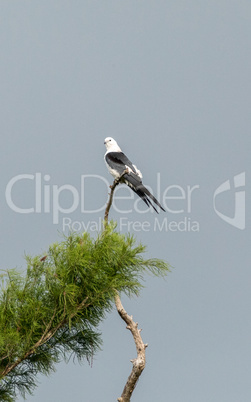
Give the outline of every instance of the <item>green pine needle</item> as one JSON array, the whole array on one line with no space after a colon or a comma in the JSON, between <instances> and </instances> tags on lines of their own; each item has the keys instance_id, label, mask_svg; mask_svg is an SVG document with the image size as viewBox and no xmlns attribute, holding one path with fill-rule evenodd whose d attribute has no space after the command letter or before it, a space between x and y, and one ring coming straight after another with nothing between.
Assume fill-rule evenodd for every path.
<instances>
[{"instance_id":1,"label":"green pine needle","mask_svg":"<svg viewBox=\"0 0 251 402\"><path fill-rule=\"evenodd\" d=\"M141 288L144 274L148 272L158 276L165 276L169 270L168 264L158 259L144 259L141 254L146 250L142 244L136 245L135 238L130 235L123 235L117 232L115 223L110 223L94 240L88 233L78 234L73 233L69 237L65 237L61 243L56 243L51 245L46 256L26 257L27 265L26 276L14 270L3 272L0 277L2 283L0 294L0 400L8 402L14 401L19 393L24 397L26 393L31 393L36 385L36 377L38 373L48 374L55 369L55 364L64 358L67 362L71 355L80 362L84 360L92 361L94 353L101 347L101 336L98 329L98 325L105 317L106 313L112 309L116 292L123 292L129 296L138 295Z\"/></svg>"}]
</instances>

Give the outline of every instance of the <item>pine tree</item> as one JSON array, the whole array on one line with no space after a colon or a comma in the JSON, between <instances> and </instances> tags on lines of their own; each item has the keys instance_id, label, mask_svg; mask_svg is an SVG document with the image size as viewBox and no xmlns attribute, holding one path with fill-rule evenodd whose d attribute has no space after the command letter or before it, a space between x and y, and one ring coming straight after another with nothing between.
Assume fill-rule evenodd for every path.
<instances>
[{"instance_id":1,"label":"pine tree","mask_svg":"<svg viewBox=\"0 0 251 402\"><path fill-rule=\"evenodd\" d=\"M56 363L73 355L81 362L85 359L90 361L101 345L101 335L98 328L100 322L112 308L118 294L124 293L129 296L138 295L141 288L143 276L147 271L159 276L164 276L169 269L167 264L163 261L158 259L144 259L142 255L146 248L140 244L136 245L135 238L130 235L123 235L117 232L114 223L106 224L104 229L96 238L92 238L88 233L78 234L72 234L61 242L53 244L44 256L27 257L27 271L23 274L15 270L7 270L1 275L2 283L0 294L0 400L9 402L14 401L20 392L23 397L27 393L32 393L36 384L36 377L39 373L48 374L55 369Z\"/></svg>"}]
</instances>

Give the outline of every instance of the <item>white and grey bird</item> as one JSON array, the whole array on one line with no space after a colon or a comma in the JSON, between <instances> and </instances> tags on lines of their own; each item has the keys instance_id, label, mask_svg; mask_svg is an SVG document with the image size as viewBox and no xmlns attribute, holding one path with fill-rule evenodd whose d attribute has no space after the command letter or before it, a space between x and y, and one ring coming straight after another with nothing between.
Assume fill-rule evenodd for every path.
<instances>
[{"instance_id":1,"label":"white and grey bird","mask_svg":"<svg viewBox=\"0 0 251 402\"><path fill-rule=\"evenodd\" d=\"M142 174L137 168L127 157L121 150L116 141L112 137L107 137L104 142L107 150L104 157L108 169L111 174L115 179L119 178L126 169L129 171L124 175L121 181L125 183L145 202L148 207L152 206L153 209L158 213L157 208L153 205L152 200L161 210L165 211L164 209L158 201L149 191L142 183Z\"/></svg>"}]
</instances>

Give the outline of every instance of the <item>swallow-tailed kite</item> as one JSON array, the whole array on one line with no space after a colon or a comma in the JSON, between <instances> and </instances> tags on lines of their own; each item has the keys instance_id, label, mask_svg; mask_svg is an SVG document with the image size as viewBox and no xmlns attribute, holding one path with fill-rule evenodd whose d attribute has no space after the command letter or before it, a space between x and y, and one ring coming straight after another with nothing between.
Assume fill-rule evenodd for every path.
<instances>
[{"instance_id":1,"label":"swallow-tailed kite","mask_svg":"<svg viewBox=\"0 0 251 402\"><path fill-rule=\"evenodd\" d=\"M153 201L161 210L165 211L164 209L158 201L148 190L142 183L142 174L137 168L127 157L121 150L116 141L112 137L107 137L104 142L107 150L104 157L106 163L109 171L115 179L119 178L126 169L129 171L125 174L121 180L121 181L125 183L145 202L148 207L152 206L153 209L158 213L157 209L155 207L152 202Z\"/></svg>"}]
</instances>

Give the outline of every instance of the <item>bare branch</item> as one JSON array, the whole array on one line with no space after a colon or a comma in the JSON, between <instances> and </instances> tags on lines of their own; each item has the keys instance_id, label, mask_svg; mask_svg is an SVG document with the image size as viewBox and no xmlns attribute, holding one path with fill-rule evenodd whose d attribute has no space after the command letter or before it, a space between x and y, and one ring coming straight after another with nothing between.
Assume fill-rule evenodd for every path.
<instances>
[{"instance_id":1,"label":"bare branch","mask_svg":"<svg viewBox=\"0 0 251 402\"><path fill-rule=\"evenodd\" d=\"M148 345L143 343L142 338L140 334L142 330L138 328L138 323L133 322L132 316L129 316L123 307L118 293L116 293L115 300L115 304L118 312L121 318L126 322L127 326L126 328L130 330L133 336L137 352L137 358L131 360L133 365L131 373L128 378L125 386L121 395L117 400L120 402L129 402L132 394L136 386L138 380L141 374L145 367L145 361L146 363L145 354L145 350ZM111 191L105 212L104 220L106 226L108 223L108 217L110 209L112 204L113 196L114 191L116 187L120 182L125 174L128 173L128 169L126 169L119 178L115 179L111 187Z\"/></svg>"},{"instance_id":2,"label":"bare branch","mask_svg":"<svg viewBox=\"0 0 251 402\"><path fill-rule=\"evenodd\" d=\"M134 322L132 318L125 310L118 295L115 298L115 302L117 310L122 319L126 322L127 326L126 328L130 330L133 336L137 352L137 358L131 360L133 365L131 373L129 376L120 398L118 398L118 402L129 402L132 394L136 386L138 380L141 374L145 367L145 361L146 363L145 354L145 350L148 345L143 343L140 333L142 329L138 329L138 323Z\"/></svg>"},{"instance_id":3,"label":"bare branch","mask_svg":"<svg viewBox=\"0 0 251 402\"><path fill-rule=\"evenodd\" d=\"M116 187L122 180L124 176L124 175L129 173L128 169L125 169L121 175L117 178L115 179L113 183L110 187L111 188L111 192L109 198L106 208L104 217L105 225L108 223L108 217L109 213L112 203L113 199L113 195Z\"/></svg>"}]
</instances>

